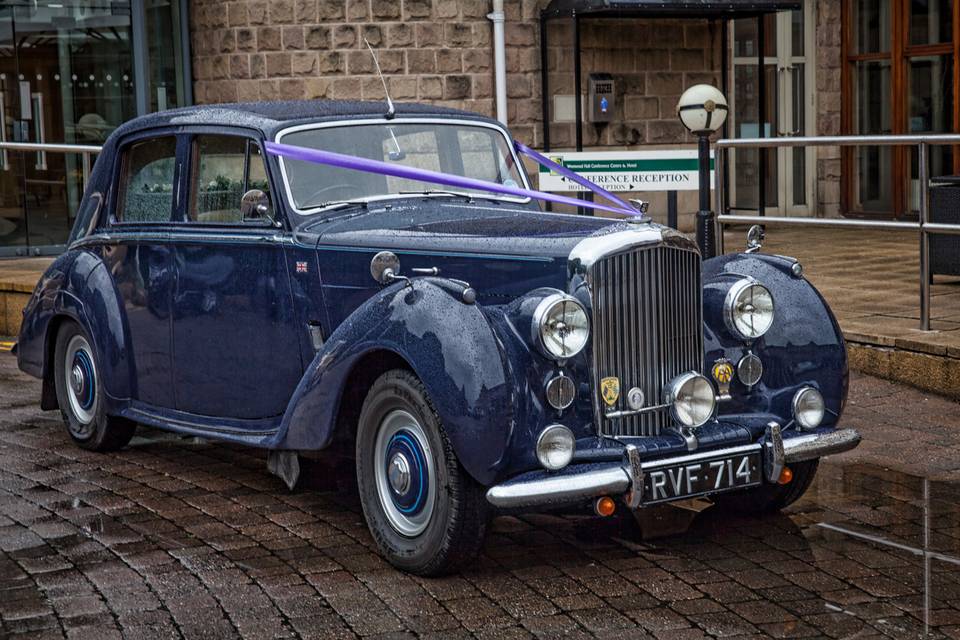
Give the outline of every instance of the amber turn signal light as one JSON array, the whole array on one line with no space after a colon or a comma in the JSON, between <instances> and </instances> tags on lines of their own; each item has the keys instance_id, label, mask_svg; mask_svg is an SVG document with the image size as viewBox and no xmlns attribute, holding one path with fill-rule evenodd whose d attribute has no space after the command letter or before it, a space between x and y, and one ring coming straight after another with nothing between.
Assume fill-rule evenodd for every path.
<instances>
[{"instance_id":1,"label":"amber turn signal light","mask_svg":"<svg viewBox=\"0 0 960 640\"><path fill-rule=\"evenodd\" d=\"M616 503L610 496L605 496L598 499L595 504L595 512L599 515L605 517L613 515L616 509Z\"/></svg>"},{"instance_id":2,"label":"amber turn signal light","mask_svg":"<svg viewBox=\"0 0 960 640\"><path fill-rule=\"evenodd\" d=\"M790 483L793 479L793 471L788 467L784 467L782 470L778 479L778 483L781 485L785 485Z\"/></svg>"}]
</instances>

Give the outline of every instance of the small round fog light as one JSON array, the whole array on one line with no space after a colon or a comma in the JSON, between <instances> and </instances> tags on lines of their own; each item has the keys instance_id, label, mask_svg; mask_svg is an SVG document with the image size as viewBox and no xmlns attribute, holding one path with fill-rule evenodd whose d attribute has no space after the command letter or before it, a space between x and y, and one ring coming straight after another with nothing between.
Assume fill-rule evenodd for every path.
<instances>
[{"instance_id":1,"label":"small round fog light","mask_svg":"<svg viewBox=\"0 0 960 640\"><path fill-rule=\"evenodd\" d=\"M743 384L748 387L753 387L760 381L763 371L763 367L762 362L759 357L752 353L747 353L739 362L737 366L738 377Z\"/></svg>"},{"instance_id":2,"label":"small round fog light","mask_svg":"<svg viewBox=\"0 0 960 640\"><path fill-rule=\"evenodd\" d=\"M573 403L575 395L575 386L573 380L569 377L562 374L547 381L546 390L546 397L549 403L554 409L563 410L567 408Z\"/></svg>"},{"instance_id":3,"label":"small round fog light","mask_svg":"<svg viewBox=\"0 0 960 640\"><path fill-rule=\"evenodd\" d=\"M803 429L811 430L817 428L821 423L824 417L825 407L823 397L819 391L811 387L804 387L795 394L792 403L794 418L798 425Z\"/></svg>"},{"instance_id":4,"label":"small round fog light","mask_svg":"<svg viewBox=\"0 0 960 640\"><path fill-rule=\"evenodd\" d=\"M575 446L575 440L571 430L562 425L554 424L543 430L538 439L536 446L536 454L541 465L548 470L559 470L568 465L572 459Z\"/></svg>"}]
</instances>

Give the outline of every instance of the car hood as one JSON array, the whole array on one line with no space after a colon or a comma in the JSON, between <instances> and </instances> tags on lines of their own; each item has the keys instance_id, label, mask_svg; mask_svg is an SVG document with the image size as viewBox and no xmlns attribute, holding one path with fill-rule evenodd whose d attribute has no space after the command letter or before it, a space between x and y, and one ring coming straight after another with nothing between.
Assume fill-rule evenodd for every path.
<instances>
[{"instance_id":1,"label":"car hood","mask_svg":"<svg viewBox=\"0 0 960 640\"><path fill-rule=\"evenodd\" d=\"M510 203L495 204L485 201L452 200L430 197L371 203L368 210L348 212L338 217L308 223L301 228L302 232L316 234L319 244L358 247L374 247L385 250L412 250L484 254L533 256L566 259L575 245L586 237L623 223L617 220L560 214L547 214Z\"/></svg>"},{"instance_id":2,"label":"car hood","mask_svg":"<svg viewBox=\"0 0 960 640\"><path fill-rule=\"evenodd\" d=\"M378 287L370 275L370 261L377 252L386 250L396 253L401 263L400 274L410 276L416 268L437 268L441 276L467 281L477 290L480 300L485 303L502 303L540 287L567 289L569 277L569 259L582 253L609 247L608 242L620 236L628 236L627 241L650 242L660 240L659 226L629 224L619 220L561 214L546 214L520 204L474 200L418 197L370 204L368 208L345 209L335 217L307 221L297 229L299 243L316 246L325 285L343 290L356 288L373 289Z\"/></svg>"}]
</instances>

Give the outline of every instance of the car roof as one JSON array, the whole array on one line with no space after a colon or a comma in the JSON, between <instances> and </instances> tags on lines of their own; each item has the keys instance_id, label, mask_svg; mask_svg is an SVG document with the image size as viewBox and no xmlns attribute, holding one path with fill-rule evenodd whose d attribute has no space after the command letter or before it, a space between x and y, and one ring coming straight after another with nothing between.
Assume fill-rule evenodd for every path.
<instances>
[{"instance_id":1,"label":"car roof","mask_svg":"<svg viewBox=\"0 0 960 640\"><path fill-rule=\"evenodd\" d=\"M225 125L242 126L259 130L269 139L279 130L295 124L342 119L368 118L386 115L387 108L384 101L366 101L305 100L301 101L272 101L200 105L163 111L136 118L122 125L114 132L119 136L155 127L186 125ZM474 113L436 105L413 103L395 103L396 117L410 116L469 119L498 124L496 120Z\"/></svg>"}]
</instances>

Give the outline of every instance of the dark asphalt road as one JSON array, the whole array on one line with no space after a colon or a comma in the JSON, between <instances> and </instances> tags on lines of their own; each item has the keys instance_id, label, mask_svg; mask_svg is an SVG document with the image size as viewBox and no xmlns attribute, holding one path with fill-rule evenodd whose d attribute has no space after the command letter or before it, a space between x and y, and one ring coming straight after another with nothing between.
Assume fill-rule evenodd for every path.
<instances>
[{"instance_id":1,"label":"dark asphalt road","mask_svg":"<svg viewBox=\"0 0 960 640\"><path fill-rule=\"evenodd\" d=\"M57 414L38 411L39 383L20 374L10 353L0 353L0 637L265 637L528 637L697 638L701 637L960 638L960 412L956 403L867 377L854 377L845 422L861 430L865 440L859 449L824 464L809 495L780 516L747 519L708 508L686 534L645 542L631 516L606 520L541 516L496 519L479 563L460 576L432 580L409 577L390 568L376 554L362 518L350 469L322 468L306 489L290 494L266 470L262 452L142 431L127 450L107 456L85 452L70 444Z\"/></svg>"}]
</instances>

